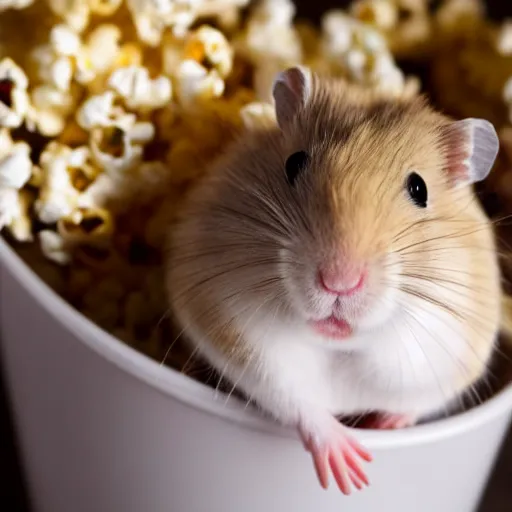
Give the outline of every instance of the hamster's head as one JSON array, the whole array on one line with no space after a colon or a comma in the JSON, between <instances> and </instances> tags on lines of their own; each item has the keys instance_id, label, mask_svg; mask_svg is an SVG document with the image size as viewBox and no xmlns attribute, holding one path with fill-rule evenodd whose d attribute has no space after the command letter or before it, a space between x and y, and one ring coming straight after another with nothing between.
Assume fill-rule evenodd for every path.
<instances>
[{"instance_id":1,"label":"hamster's head","mask_svg":"<svg viewBox=\"0 0 512 512\"><path fill-rule=\"evenodd\" d=\"M396 315L423 303L432 308L456 308L461 289L480 271L470 244L485 243L490 229L472 192L472 184L487 177L499 149L495 130L488 121L473 119L454 121L430 109L422 98L390 101L331 79L320 78L304 68L295 67L278 74L273 89L278 127L245 140L221 165L224 170L210 180L203 194L182 233L197 233L194 244L182 237L183 246L195 248L184 256L188 262L193 255L216 254L217 273L198 261L196 275L207 295L216 288L216 300L231 305L229 318L266 317L265 326L279 322L300 331L312 342L348 346L366 332L374 332ZM470 238L483 227L488 227L483 239Z\"/></svg>"}]
</instances>

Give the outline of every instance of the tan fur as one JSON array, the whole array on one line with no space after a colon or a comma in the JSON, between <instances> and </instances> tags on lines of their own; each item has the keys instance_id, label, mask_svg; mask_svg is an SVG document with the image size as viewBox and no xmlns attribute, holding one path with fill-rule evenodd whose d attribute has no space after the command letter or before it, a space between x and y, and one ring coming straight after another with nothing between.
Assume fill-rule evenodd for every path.
<instances>
[{"instance_id":1,"label":"tan fur","mask_svg":"<svg viewBox=\"0 0 512 512\"><path fill-rule=\"evenodd\" d=\"M404 257L404 268L411 274L419 274L422 279L406 278L404 283L416 293L425 293L424 287L433 285L438 292L430 291L431 299L438 301L466 326L468 345L464 368L454 386L461 390L470 385L483 374L490 356L500 318L500 294L499 273L492 229L470 188L453 188L448 180L446 149L443 139L443 128L450 120L429 108L423 98L405 101L390 101L375 94L333 80L314 77L312 96L305 108L298 113L294 125L285 136L276 128L247 135L231 148L194 192L174 236L169 281L174 308L186 310L220 353L232 355L241 366L250 355L239 335L230 328L229 319L223 318L217 306L225 300L238 300L222 296L223 283L241 282L240 288L254 286L254 301L282 290L263 283L273 272L260 261L275 257L269 230L278 223L270 210L261 205L261 196L273 204L283 203L285 212L297 226L303 221L314 227L315 243L325 251L344 251L356 259L373 260L388 252L412 246L410 254ZM313 157L312 170L294 192L284 178L284 162L291 153L307 149ZM426 212L413 206L403 190L406 179L411 171L417 171L427 182L431 208ZM253 265L253 274L249 277L241 269L222 275L222 261L228 270L238 264ZM257 255L243 248L258 241Z\"/></svg>"}]
</instances>

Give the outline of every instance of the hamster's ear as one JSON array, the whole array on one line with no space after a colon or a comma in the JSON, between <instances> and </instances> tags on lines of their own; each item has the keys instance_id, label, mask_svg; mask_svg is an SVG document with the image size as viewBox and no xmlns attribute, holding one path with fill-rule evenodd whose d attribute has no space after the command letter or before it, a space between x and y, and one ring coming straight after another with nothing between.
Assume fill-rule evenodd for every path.
<instances>
[{"instance_id":1,"label":"hamster's ear","mask_svg":"<svg viewBox=\"0 0 512 512\"><path fill-rule=\"evenodd\" d=\"M279 127L283 129L290 124L299 109L306 104L311 94L312 84L311 72L308 68L301 66L295 66L278 73L273 83L272 94L275 102L276 116Z\"/></svg>"},{"instance_id":2,"label":"hamster's ear","mask_svg":"<svg viewBox=\"0 0 512 512\"><path fill-rule=\"evenodd\" d=\"M499 140L494 127L489 121L482 119L469 118L453 122L445 127L443 133L443 142L447 151L448 159L448 167L451 182L456 185L469 185L484 180L488 175L494 163L499 150Z\"/></svg>"}]
</instances>

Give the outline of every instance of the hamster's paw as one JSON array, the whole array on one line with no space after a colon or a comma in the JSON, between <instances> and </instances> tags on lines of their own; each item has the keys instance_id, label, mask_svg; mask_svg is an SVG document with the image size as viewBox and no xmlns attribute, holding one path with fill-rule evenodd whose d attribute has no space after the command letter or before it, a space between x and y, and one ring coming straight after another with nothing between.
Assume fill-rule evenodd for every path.
<instances>
[{"instance_id":1,"label":"hamster's paw","mask_svg":"<svg viewBox=\"0 0 512 512\"><path fill-rule=\"evenodd\" d=\"M402 414L398 414L378 413L372 418L365 422L364 427L372 429L385 429L389 430L396 429L400 429L413 426L416 422L416 418L414 416Z\"/></svg>"},{"instance_id":2,"label":"hamster's paw","mask_svg":"<svg viewBox=\"0 0 512 512\"><path fill-rule=\"evenodd\" d=\"M372 455L354 438L350 434L348 429L330 415L320 426L318 424L313 427L309 424L303 424L298 428L305 448L311 453L320 483L325 490L329 484L329 469L331 470L340 490L347 495L351 493L351 482L359 491L365 485L369 485L369 481L362 467L361 459L368 462L372 461Z\"/></svg>"}]
</instances>

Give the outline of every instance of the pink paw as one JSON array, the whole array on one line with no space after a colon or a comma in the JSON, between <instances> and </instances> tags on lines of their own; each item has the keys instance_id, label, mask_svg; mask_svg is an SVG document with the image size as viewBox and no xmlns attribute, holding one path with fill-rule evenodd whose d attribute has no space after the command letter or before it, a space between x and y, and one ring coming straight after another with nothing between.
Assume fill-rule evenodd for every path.
<instances>
[{"instance_id":1,"label":"pink paw","mask_svg":"<svg viewBox=\"0 0 512 512\"><path fill-rule=\"evenodd\" d=\"M329 469L331 470L340 490L347 495L351 493L351 483L358 489L362 489L364 485L369 485L369 481L362 467L361 459L368 462L372 460L371 454L355 439L349 433L348 429L337 421L334 417L330 417L330 421L326 421L322 428L307 429L304 425L299 429L304 446L312 455L320 483L325 490L329 484Z\"/></svg>"},{"instance_id":2,"label":"pink paw","mask_svg":"<svg viewBox=\"0 0 512 512\"><path fill-rule=\"evenodd\" d=\"M367 421L364 426L367 428L376 429L400 429L412 426L416 423L416 419L411 416L403 414L395 414L379 413L372 418Z\"/></svg>"}]
</instances>

